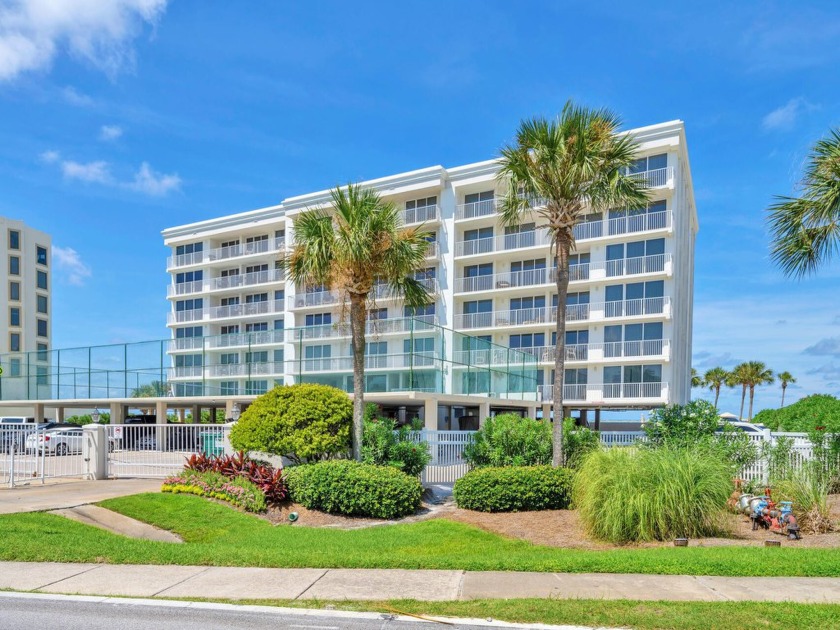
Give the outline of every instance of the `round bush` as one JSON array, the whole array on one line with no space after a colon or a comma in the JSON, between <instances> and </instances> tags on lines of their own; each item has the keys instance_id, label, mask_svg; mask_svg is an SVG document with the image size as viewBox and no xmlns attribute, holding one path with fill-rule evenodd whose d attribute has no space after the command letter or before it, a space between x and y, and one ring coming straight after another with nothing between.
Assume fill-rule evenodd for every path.
<instances>
[{"instance_id":1,"label":"round bush","mask_svg":"<svg viewBox=\"0 0 840 630\"><path fill-rule=\"evenodd\" d=\"M284 456L298 462L316 460L333 455L347 453L350 448L350 432L352 420L352 403L346 393L332 387L314 384L299 384L277 387L257 398L243 413L231 430L230 439L233 448L240 451L257 451Z\"/></svg>"},{"instance_id":2,"label":"round bush","mask_svg":"<svg viewBox=\"0 0 840 630\"><path fill-rule=\"evenodd\" d=\"M487 419L480 430L475 433L473 440L465 449L464 457L473 466L531 466L549 464L552 458L552 429L550 423L519 416L514 413L506 413Z\"/></svg>"},{"instance_id":3,"label":"round bush","mask_svg":"<svg viewBox=\"0 0 840 630\"><path fill-rule=\"evenodd\" d=\"M286 470L286 479L291 499L307 508L342 515L392 519L412 514L419 506L423 488L418 479L409 476L394 467L366 464L350 460L332 460L319 463L293 467Z\"/></svg>"},{"instance_id":4,"label":"round bush","mask_svg":"<svg viewBox=\"0 0 840 630\"><path fill-rule=\"evenodd\" d=\"M485 467L473 469L455 483L453 493L458 507L482 512L509 512L560 509L566 509L569 505L574 476L574 472L568 469L548 466L513 466L511 467Z\"/></svg>"}]
</instances>

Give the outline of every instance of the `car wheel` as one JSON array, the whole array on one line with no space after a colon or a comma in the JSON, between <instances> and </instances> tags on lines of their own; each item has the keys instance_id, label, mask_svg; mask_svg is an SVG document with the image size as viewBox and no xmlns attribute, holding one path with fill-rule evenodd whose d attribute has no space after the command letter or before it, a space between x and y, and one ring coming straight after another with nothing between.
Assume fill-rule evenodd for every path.
<instances>
[{"instance_id":1,"label":"car wheel","mask_svg":"<svg viewBox=\"0 0 840 630\"><path fill-rule=\"evenodd\" d=\"M59 456L63 456L67 454L68 450L67 445L65 444L58 444L55 449L55 454Z\"/></svg>"}]
</instances>

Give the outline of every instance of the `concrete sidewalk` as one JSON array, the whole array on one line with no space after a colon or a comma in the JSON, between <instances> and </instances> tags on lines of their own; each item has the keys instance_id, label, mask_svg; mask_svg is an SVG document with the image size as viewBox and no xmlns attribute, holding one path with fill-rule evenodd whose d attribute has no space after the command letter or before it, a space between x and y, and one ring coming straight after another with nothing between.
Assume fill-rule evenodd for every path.
<instances>
[{"instance_id":1,"label":"concrete sidewalk","mask_svg":"<svg viewBox=\"0 0 840 630\"><path fill-rule=\"evenodd\" d=\"M382 600L403 598L431 601L494 598L575 598L690 601L750 601L820 603L840 603L840 578L752 578L673 576L621 574L559 574L549 573L355 569L288 569L138 565L113 565L3 562L0 566L0 589L68 594L111 596L240 599Z\"/></svg>"},{"instance_id":2,"label":"concrete sidewalk","mask_svg":"<svg viewBox=\"0 0 840 630\"><path fill-rule=\"evenodd\" d=\"M12 488L0 488L0 514L53 510L74 507L98 502L106 499L146 492L159 492L162 483L162 479L109 479L111 480L83 481L75 480L49 483L44 485L38 484Z\"/></svg>"}]
</instances>

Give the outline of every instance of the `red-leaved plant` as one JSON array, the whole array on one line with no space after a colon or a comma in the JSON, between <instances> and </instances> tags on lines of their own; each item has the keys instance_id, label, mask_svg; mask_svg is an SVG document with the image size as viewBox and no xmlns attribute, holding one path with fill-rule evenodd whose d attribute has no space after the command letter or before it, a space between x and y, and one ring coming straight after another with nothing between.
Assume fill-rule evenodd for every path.
<instances>
[{"instance_id":1,"label":"red-leaved plant","mask_svg":"<svg viewBox=\"0 0 840 630\"><path fill-rule=\"evenodd\" d=\"M206 472L210 471L219 473L228 478L244 477L253 483L262 490L268 502L276 504L282 502L287 496L287 489L282 469L276 469L271 466L259 463L249 459L243 451L232 455L209 456L205 453L191 455L188 459L184 469Z\"/></svg>"}]
</instances>

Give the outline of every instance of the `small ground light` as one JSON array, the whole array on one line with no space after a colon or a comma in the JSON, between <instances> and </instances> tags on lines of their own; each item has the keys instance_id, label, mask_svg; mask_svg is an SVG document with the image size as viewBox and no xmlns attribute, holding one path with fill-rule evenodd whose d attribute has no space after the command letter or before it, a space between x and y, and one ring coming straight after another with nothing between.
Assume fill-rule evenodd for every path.
<instances>
[{"instance_id":1,"label":"small ground light","mask_svg":"<svg viewBox=\"0 0 840 630\"><path fill-rule=\"evenodd\" d=\"M674 540L674 546L679 547L687 547L688 545L688 538L678 538Z\"/></svg>"},{"instance_id":2,"label":"small ground light","mask_svg":"<svg viewBox=\"0 0 840 630\"><path fill-rule=\"evenodd\" d=\"M781 545L781 541L777 540L766 540L765 543L765 547L780 547Z\"/></svg>"},{"instance_id":3,"label":"small ground light","mask_svg":"<svg viewBox=\"0 0 840 630\"><path fill-rule=\"evenodd\" d=\"M299 516L297 512L291 512L288 516L288 520L291 522L295 522L297 521Z\"/></svg>"}]
</instances>

